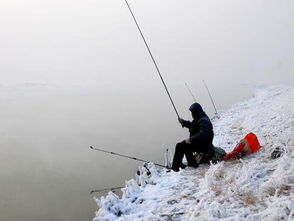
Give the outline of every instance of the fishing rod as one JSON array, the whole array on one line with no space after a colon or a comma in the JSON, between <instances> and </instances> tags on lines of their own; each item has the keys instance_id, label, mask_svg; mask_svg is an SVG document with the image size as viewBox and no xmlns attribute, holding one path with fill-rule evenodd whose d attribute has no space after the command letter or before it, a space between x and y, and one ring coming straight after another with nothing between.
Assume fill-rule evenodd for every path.
<instances>
[{"instance_id":1,"label":"fishing rod","mask_svg":"<svg viewBox=\"0 0 294 221\"><path fill-rule=\"evenodd\" d=\"M125 154L116 153L111 151L107 151L102 149L96 148L92 146L89 147L93 150L94 150L110 154L126 158L138 161L145 162L149 162L149 161L142 159L130 156L124 155ZM157 163L153 163L156 165L161 167L166 168L165 166Z\"/></svg>"},{"instance_id":2,"label":"fishing rod","mask_svg":"<svg viewBox=\"0 0 294 221\"><path fill-rule=\"evenodd\" d=\"M204 80L203 81L203 82L209 95L211 101L215 110L215 115L218 116L218 113L214 102L211 94Z\"/></svg>"},{"instance_id":3,"label":"fishing rod","mask_svg":"<svg viewBox=\"0 0 294 221\"><path fill-rule=\"evenodd\" d=\"M109 190L113 192L116 192L113 190L121 189L125 187L119 186L121 187L116 187L108 188L93 190L90 192L90 195L94 193L97 193ZM144 163L144 167L147 171L146 175L147 174L149 177L151 174L151 172L145 164ZM139 170L137 172L138 177L139 176L141 175L141 174Z\"/></svg>"},{"instance_id":4,"label":"fishing rod","mask_svg":"<svg viewBox=\"0 0 294 221\"><path fill-rule=\"evenodd\" d=\"M125 0L125 2L130 12L137 27L143 40L146 47L153 62L156 68L158 74L163 84L168 96L175 111L178 118L180 118L179 114L178 113L177 109L172 98L165 82L160 71L158 66L152 53L149 46L148 46L147 42L139 25L131 8L127 0Z\"/></svg>"},{"instance_id":5,"label":"fishing rod","mask_svg":"<svg viewBox=\"0 0 294 221\"><path fill-rule=\"evenodd\" d=\"M90 195L94 194L92 193L97 193L109 190L110 191L114 192L114 190L120 189L124 187L114 187L112 188L108 188L93 190L90 192Z\"/></svg>"},{"instance_id":6,"label":"fishing rod","mask_svg":"<svg viewBox=\"0 0 294 221\"><path fill-rule=\"evenodd\" d=\"M195 103L196 101L196 99L190 88L186 82L185 84L192 97L194 101Z\"/></svg>"}]
</instances>

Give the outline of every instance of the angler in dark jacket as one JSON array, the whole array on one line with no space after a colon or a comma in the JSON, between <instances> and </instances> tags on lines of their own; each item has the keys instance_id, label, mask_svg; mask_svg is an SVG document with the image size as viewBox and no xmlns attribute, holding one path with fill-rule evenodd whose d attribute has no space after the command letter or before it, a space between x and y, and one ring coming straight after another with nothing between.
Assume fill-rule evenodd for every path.
<instances>
[{"instance_id":1,"label":"angler in dark jacket","mask_svg":"<svg viewBox=\"0 0 294 221\"><path fill-rule=\"evenodd\" d=\"M184 120L179 117L179 121L183 127L189 128L190 135L189 139L185 140L181 142L176 145L172 168L175 171L179 171L180 166L183 168L182 160L185 154L189 166L198 167L198 164L195 159L192 153L204 154L209 157L212 157L213 153L213 147L212 142L214 134L213 131L213 127L211 122L209 118L203 110L200 104L194 102L189 109L192 114L193 120L192 122Z\"/></svg>"}]
</instances>

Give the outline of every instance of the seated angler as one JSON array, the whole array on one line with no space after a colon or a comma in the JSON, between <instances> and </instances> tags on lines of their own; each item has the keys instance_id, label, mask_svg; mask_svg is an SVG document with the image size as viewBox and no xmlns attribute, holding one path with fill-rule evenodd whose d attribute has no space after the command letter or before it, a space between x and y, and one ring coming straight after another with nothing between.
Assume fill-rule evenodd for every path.
<instances>
[{"instance_id":1,"label":"seated angler","mask_svg":"<svg viewBox=\"0 0 294 221\"><path fill-rule=\"evenodd\" d=\"M194 102L189 109L192 114L193 120L192 122L184 120L179 117L179 121L183 127L189 128L190 135L189 139L184 140L176 145L175 152L173 160L172 169L175 171L179 171L180 166L182 169L186 166L182 164L182 160L185 154L189 166L197 168L198 164L193 154L194 153L206 156L206 160L200 162L209 162L213 155L213 147L212 142L214 134L213 131L213 127L211 122L209 118L203 110L200 104Z\"/></svg>"}]
</instances>

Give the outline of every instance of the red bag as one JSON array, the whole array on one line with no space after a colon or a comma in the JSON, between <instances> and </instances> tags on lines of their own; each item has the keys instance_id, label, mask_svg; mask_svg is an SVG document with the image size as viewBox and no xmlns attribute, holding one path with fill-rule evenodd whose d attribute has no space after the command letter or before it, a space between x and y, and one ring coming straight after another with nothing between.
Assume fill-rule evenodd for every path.
<instances>
[{"instance_id":1,"label":"red bag","mask_svg":"<svg viewBox=\"0 0 294 221\"><path fill-rule=\"evenodd\" d=\"M251 152L252 153L254 153L258 151L261 147L256 135L255 134L251 132L252 133L247 134L244 139L246 139L248 141Z\"/></svg>"},{"instance_id":2,"label":"red bag","mask_svg":"<svg viewBox=\"0 0 294 221\"><path fill-rule=\"evenodd\" d=\"M236 159L240 158L245 155L248 154L257 152L261 147L256 135L253 133L251 132L245 136L230 153L227 153L225 157L223 158L226 160Z\"/></svg>"}]
</instances>

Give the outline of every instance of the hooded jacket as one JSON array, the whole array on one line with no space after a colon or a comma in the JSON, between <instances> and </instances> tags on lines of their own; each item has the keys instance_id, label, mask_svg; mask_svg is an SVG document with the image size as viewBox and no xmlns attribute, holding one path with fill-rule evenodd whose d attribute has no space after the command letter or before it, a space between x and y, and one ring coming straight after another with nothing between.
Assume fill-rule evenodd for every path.
<instances>
[{"instance_id":1,"label":"hooded jacket","mask_svg":"<svg viewBox=\"0 0 294 221\"><path fill-rule=\"evenodd\" d=\"M183 126L189 129L190 135L190 139L193 146L197 146L197 150L198 149L202 152L206 152L211 149L212 145L212 141L214 136L213 127L211 122L209 118L206 114L206 113L202 111L201 113L196 113L198 114L193 115L194 118L192 122L183 120Z\"/></svg>"}]
</instances>

